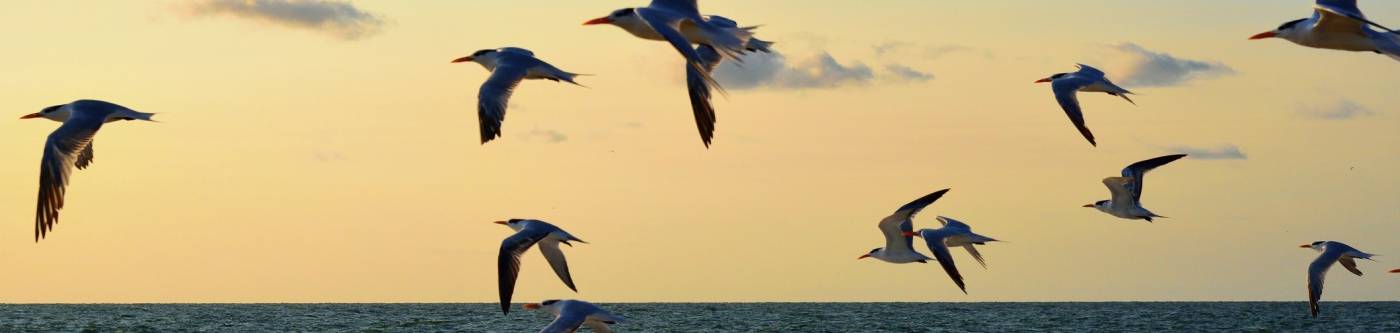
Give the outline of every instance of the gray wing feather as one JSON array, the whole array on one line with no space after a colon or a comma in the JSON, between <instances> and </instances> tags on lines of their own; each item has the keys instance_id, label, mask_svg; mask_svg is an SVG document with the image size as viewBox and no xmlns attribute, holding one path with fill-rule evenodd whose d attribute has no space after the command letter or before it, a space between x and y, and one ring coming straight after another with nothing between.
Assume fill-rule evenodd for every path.
<instances>
[{"instance_id":1,"label":"gray wing feather","mask_svg":"<svg viewBox=\"0 0 1400 333\"><path fill-rule=\"evenodd\" d=\"M1326 274L1332 265L1340 259L1344 251L1337 250L1330 247L1325 251L1309 265L1308 274L1308 286L1310 310L1313 317L1317 317L1319 310L1318 302L1322 294Z\"/></svg>"},{"instance_id":2,"label":"gray wing feather","mask_svg":"<svg viewBox=\"0 0 1400 333\"><path fill-rule=\"evenodd\" d=\"M59 216L59 212L64 206L64 198L73 167L80 161L79 155L89 147L95 135L103 124L106 114L94 114L75 112L72 117L48 136L41 162L40 179L35 224L35 240L46 237L47 232L51 231Z\"/></svg>"},{"instance_id":3,"label":"gray wing feather","mask_svg":"<svg viewBox=\"0 0 1400 333\"><path fill-rule=\"evenodd\" d=\"M92 141L90 141L84 148L79 155L76 161L76 167L81 170L86 168L91 165L94 159L94 145Z\"/></svg>"},{"instance_id":4,"label":"gray wing feather","mask_svg":"<svg viewBox=\"0 0 1400 333\"><path fill-rule=\"evenodd\" d=\"M712 140L717 118L710 100L712 96L712 80L705 79L722 60L722 57L712 46L702 44L697 47L696 51L702 62L699 68L690 65L686 65L687 84L688 92L698 130L704 144L707 148Z\"/></svg>"},{"instance_id":5,"label":"gray wing feather","mask_svg":"<svg viewBox=\"0 0 1400 333\"><path fill-rule=\"evenodd\" d=\"M1096 142L1094 136L1086 124L1077 96L1077 90L1092 83L1091 80L1083 78L1066 78L1052 81L1052 89L1057 101L1071 121L1086 140L1096 147Z\"/></svg>"},{"instance_id":6,"label":"gray wing feather","mask_svg":"<svg viewBox=\"0 0 1400 333\"><path fill-rule=\"evenodd\" d=\"M525 77L528 71L528 67L507 65L496 68L480 88L478 99L478 113L482 145L502 135L501 128L506 112L509 100L514 90Z\"/></svg>"},{"instance_id":7,"label":"gray wing feather","mask_svg":"<svg viewBox=\"0 0 1400 333\"><path fill-rule=\"evenodd\" d=\"M557 276L572 290L577 291L570 274L566 259L559 246L560 242L548 238L541 240L538 244L541 252Z\"/></svg>"}]
</instances>

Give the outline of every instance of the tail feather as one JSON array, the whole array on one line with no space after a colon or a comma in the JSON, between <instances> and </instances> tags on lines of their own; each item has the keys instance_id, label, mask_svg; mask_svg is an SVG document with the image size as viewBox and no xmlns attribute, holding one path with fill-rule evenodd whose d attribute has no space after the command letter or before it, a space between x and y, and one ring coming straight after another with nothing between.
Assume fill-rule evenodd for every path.
<instances>
[{"instance_id":1,"label":"tail feather","mask_svg":"<svg viewBox=\"0 0 1400 333\"><path fill-rule=\"evenodd\" d=\"M710 42L706 44L714 46L725 58L740 62L739 56L745 54L747 50L747 45L752 38L752 33L746 29L734 27L722 27L709 24L699 24L700 29L705 38Z\"/></svg>"}]
</instances>

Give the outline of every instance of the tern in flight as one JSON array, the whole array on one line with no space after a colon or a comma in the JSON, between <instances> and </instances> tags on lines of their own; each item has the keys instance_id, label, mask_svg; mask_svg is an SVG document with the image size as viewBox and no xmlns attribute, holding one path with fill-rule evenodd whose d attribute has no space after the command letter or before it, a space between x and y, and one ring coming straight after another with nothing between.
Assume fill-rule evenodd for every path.
<instances>
[{"instance_id":1,"label":"tern in flight","mask_svg":"<svg viewBox=\"0 0 1400 333\"><path fill-rule=\"evenodd\" d=\"M1111 200L1101 200L1082 207L1095 208L1105 213L1124 219L1142 219L1152 223L1154 217L1165 217L1156 214L1142 207L1140 201L1142 194L1145 174L1151 170L1186 156L1186 154L1177 154L1158 157L1134 163L1123 169L1120 177L1112 177L1104 178L1102 182L1110 191L1112 195Z\"/></svg>"},{"instance_id":2,"label":"tern in flight","mask_svg":"<svg viewBox=\"0 0 1400 333\"><path fill-rule=\"evenodd\" d=\"M38 200L35 222L35 241L43 238L51 231L58 220L60 210L64 207L66 190L73 167L84 169L92 164L94 156L93 141L98 130L106 123L122 120L135 120L152 121L153 113L143 113L109 102L94 100L79 100L68 104L52 106L43 109L39 112L23 116L19 119L43 118L63 123L62 125L48 136L42 157L40 171Z\"/></svg>"},{"instance_id":3,"label":"tern in flight","mask_svg":"<svg viewBox=\"0 0 1400 333\"><path fill-rule=\"evenodd\" d=\"M891 263L899 264L916 262L923 263L933 259L915 251L913 247L913 218L917 213L943 196L950 189L944 189L932 193L915 200L899 208L896 212L880 221L878 226L885 239L886 247L873 249L868 253L856 259L872 258Z\"/></svg>"},{"instance_id":4,"label":"tern in flight","mask_svg":"<svg viewBox=\"0 0 1400 333\"><path fill-rule=\"evenodd\" d=\"M752 38L752 31L756 27L740 27L735 21L719 16L701 16L696 0L655 0L647 7L618 9L607 16L586 21L584 25L610 24L621 28L638 38L669 42L686 60L687 84L692 108L703 143L708 147L712 138L716 119L710 100L712 90L722 91L711 75L711 71L725 58L737 60L739 56L748 52L770 52L772 43ZM700 45L692 48L692 44Z\"/></svg>"},{"instance_id":5,"label":"tern in flight","mask_svg":"<svg viewBox=\"0 0 1400 333\"><path fill-rule=\"evenodd\" d=\"M523 308L530 310L543 309L548 311L556 316L555 320L538 332L543 333L572 333L582 326L588 326L593 332L606 333L614 332L607 326L623 322L624 318L614 315L591 303L578 300L547 300L540 303L524 303Z\"/></svg>"},{"instance_id":6,"label":"tern in flight","mask_svg":"<svg viewBox=\"0 0 1400 333\"><path fill-rule=\"evenodd\" d=\"M1105 73L1088 65L1078 64L1079 70L1073 73L1058 73L1046 78L1035 81L1035 83L1041 83L1050 82L1055 98L1072 122L1083 136L1093 145L1097 145L1094 136L1087 126L1077 96L1077 92L1101 92L1120 97L1135 105L1135 104L1127 95L1133 92L1118 86L1105 77Z\"/></svg>"},{"instance_id":7,"label":"tern in flight","mask_svg":"<svg viewBox=\"0 0 1400 333\"><path fill-rule=\"evenodd\" d=\"M1340 262L1344 268L1360 277L1363 273L1357 268L1355 258L1372 260L1373 254L1365 253L1343 243L1334 241L1317 241L1310 244L1299 245L1303 248L1309 248L1322 253L1308 266L1308 286L1310 310L1313 318L1317 317L1319 310L1318 302L1321 296L1327 271L1336 263Z\"/></svg>"},{"instance_id":8,"label":"tern in flight","mask_svg":"<svg viewBox=\"0 0 1400 333\"><path fill-rule=\"evenodd\" d=\"M967 293L964 282L949 251L949 247L956 247L960 246L967 250L973 258L986 268L985 262L981 255L974 246L998 240L971 232L969 225L948 217L940 216L936 218L944 227L937 229L922 229L917 232L910 232L906 234L923 238L935 258L953 281L965 294Z\"/></svg>"},{"instance_id":9,"label":"tern in flight","mask_svg":"<svg viewBox=\"0 0 1400 333\"><path fill-rule=\"evenodd\" d=\"M581 74L567 72L536 58L533 52L522 48L506 47L498 49L486 49L477 51L471 55L453 60L452 63L473 62L480 64L493 74L480 87L478 95L478 114L482 145L502 135L501 127L504 120L509 100L514 90L523 79L542 79L579 85L574 79Z\"/></svg>"},{"instance_id":10,"label":"tern in flight","mask_svg":"<svg viewBox=\"0 0 1400 333\"><path fill-rule=\"evenodd\" d=\"M1360 10L1356 0L1317 0L1312 17L1285 22L1274 30L1254 35L1248 39L1254 40L1270 38L1280 38L1307 47L1349 51L1372 52L1386 55L1396 60L1400 60L1400 33L1369 20ZM1370 25L1383 29L1382 31L1373 30Z\"/></svg>"},{"instance_id":11,"label":"tern in flight","mask_svg":"<svg viewBox=\"0 0 1400 333\"><path fill-rule=\"evenodd\" d=\"M539 244L540 251L563 283L572 290L577 291L570 275L565 257L559 246L561 244L573 247L569 242L588 243L555 226L543 221L527 219L511 219L506 221L497 221L493 223L505 225L516 231L515 234L505 239L502 243L498 257L498 280L500 303L503 313L508 313L511 299L520 268L520 256L535 244Z\"/></svg>"}]
</instances>

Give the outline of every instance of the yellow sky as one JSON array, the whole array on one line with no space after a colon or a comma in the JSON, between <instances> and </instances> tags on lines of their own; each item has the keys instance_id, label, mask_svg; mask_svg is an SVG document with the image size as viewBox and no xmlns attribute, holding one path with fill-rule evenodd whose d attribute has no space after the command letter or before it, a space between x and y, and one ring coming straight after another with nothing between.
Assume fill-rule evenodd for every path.
<instances>
[{"instance_id":1,"label":"yellow sky","mask_svg":"<svg viewBox=\"0 0 1400 333\"><path fill-rule=\"evenodd\" d=\"M1400 65L1380 55L1306 49L1280 40L1246 41L1246 37L1308 14L1310 1L1253 2L943 1L703 1L702 9L753 24L794 62L824 51L846 66L861 62L876 71L875 79L827 89L738 88L715 100L719 119L715 145L707 151L699 142L685 96L678 56L663 43L638 40L613 27L580 27L580 22L641 1L354 1L385 22L378 34L350 40L319 31L230 16L192 17L174 2L54 1L22 0L1 9L0 109L15 117L79 98L105 99L158 116L162 123L114 123L97 135L95 166L75 173L61 221L47 240L33 243L32 227L38 163L44 138L59 124L45 121L1 121L0 175L0 302L494 302L496 250L510 231L490 221L515 217L545 219L592 243L566 249L579 294L560 284L537 253L526 254L516 300L569 297L601 301L1000 301L1043 300L1302 300L1305 268L1316 255L1296 244L1335 239L1382 256L1361 264L1365 277L1332 271L1324 300L1398 300L1400 278L1381 273L1400 266L1400 123L1394 110ZM1101 94L1080 97L1101 146L1093 149L1074 132L1040 78L1090 62L1114 75L1124 72L1120 43L1232 68L1233 72L1163 87L1135 87L1137 107ZM911 199L947 186L954 189L916 219L916 227L936 225L934 215L953 216L1004 242L985 246L988 271L955 250L970 296L958 291L936 265L895 265L854 258L883 243L874 223ZM517 45L566 70L597 75L580 79L589 88L526 81L513 97L503 139L479 146L474 95L488 73L477 65L447 63L476 49ZM1168 153L1173 146L1216 148L1232 145L1245 152L1247 159L1184 159L1151 174L1143 205L1171 218L1152 224L1117 219L1080 206L1109 196L1099 181L1131 162ZM1343 120L1319 120L1301 110L1357 103L1371 114ZM1361 1L1372 19L1400 24L1400 2ZM935 75L930 81L892 81L883 69L895 63ZM876 55L875 46L903 44L907 52ZM958 49L935 57L918 49ZM561 143L530 133L562 133Z\"/></svg>"}]
</instances>

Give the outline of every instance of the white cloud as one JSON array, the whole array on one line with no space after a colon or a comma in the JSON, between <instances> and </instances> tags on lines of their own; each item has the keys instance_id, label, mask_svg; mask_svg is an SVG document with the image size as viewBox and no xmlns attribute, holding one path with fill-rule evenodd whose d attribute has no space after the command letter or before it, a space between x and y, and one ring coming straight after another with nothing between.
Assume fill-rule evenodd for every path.
<instances>
[{"instance_id":1,"label":"white cloud","mask_svg":"<svg viewBox=\"0 0 1400 333\"><path fill-rule=\"evenodd\" d=\"M380 16L359 9L349 2L326 0L193 0L177 7L191 16L199 17L224 15L248 19L290 27L320 31L347 40L353 40L373 35L379 32L385 24Z\"/></svg>"},{"instance_id":2,"label":"white cloud","mask_svg":"<svg viewBox=\"0 0 1400 333\"><path fill-rule=\"evenodd\" d=\"M1170 54L1148 50L1136 44L1126 42L1112 46L1116 60L1121 66L1114 66L1120 69L1116 81L1127 86L1176 86L1192 80L1212 78L1236 73L1233 69L1222 63L1179 58Z\"/></svg>"},{"instance_id":3,"label":"white cloud","mask_svg":"<svg viewBox=\"0 0 1400 333\"><path fill-rule=\"evenodd\" d=\"M1373 111L1366 107L1349 100L1341 100L1329 106L1304 106L1298 111L1303 115L1310 118L1328 120L1342 120L1374 115Z\"/></svg>"},{"instance_id":4,"label":"white cloud","mask_svg":"<svg viewBox=\"0 0 1400 333\"><path fill-rule=\"evenodd\" d=\"M1217 160L1228 160L1235 159L1242 160L1247 159L1247 155L1241 151L1238 147L1232 144L1227 144L1215 148L1203 147L1181 146L1176 146L1168 148L1170 152L1188 154L1190 158L1196 159Z\"/></svg>"},{"instance_id":5,"label":"white cloud","mask_svg":"<svg viewBox=\"0 0 1400 333\"><path fill-rule=\"evenodd\" d=\"M743 57L743 63L726 61L716 69L714 76L719 83L727 89L737 90L759 88L790 89L818 89L867 84L878 80L893 82L919 82L933 79L933 75L904 65L896 64L889 64L884 67L886 71L879 74L869 66L859 61L854 61L843 63L828 53L821 51L792 62L785 56L778 54L750 54Z\"/></svg>"}]
</instances>

